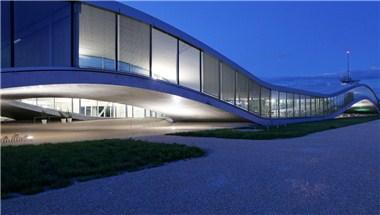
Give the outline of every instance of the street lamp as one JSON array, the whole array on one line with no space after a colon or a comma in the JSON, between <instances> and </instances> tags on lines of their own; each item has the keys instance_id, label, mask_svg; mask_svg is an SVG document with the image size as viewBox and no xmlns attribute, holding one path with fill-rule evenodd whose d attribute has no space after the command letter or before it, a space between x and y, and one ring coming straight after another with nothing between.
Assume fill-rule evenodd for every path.
<instances>
[{"instance_id":1,"label":"street lamp","mask_svg":"<svg viewBox=\"0 0 380 215\"><path fill-rule=\"evenodd\" d=\"M347 79L350 80L351 79L350 74L350 55L351 53L348 49L346 52L347 66Z\"/></svg>"}]
</instances>

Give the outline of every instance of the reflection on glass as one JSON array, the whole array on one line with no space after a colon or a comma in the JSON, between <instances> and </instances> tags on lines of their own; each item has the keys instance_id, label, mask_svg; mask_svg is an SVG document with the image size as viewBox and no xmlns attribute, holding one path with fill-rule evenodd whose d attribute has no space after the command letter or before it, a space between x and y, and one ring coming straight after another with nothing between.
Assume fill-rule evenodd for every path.
<instances>
[{"instance_id":1,"label":"reflection on glass","mask_svg":"<svg viewBox=\"0 0 380 215\"><path fill-rule=\"evenodd\" d=\"M69 45L71 41L71 12L70 14L71 7L69 2L58 2L16 1L14 3L14 62L16 67L49 66L71 66L71 46ZM6 32L2 32L1 34L6 36ZM3 2L0 3L3 7Z\"/></svg>"},{"instance_id":2,"label":"reflection on glass","mask_svg":"<svg viewBox=\"0 0 380 215\"><path fill-rule=\"evenodd\" d=\"M1 4L1 68L6 68L11 66L11 46L12 42L11 35L11 20L10 1L2 1Z\"/></svg>"},{"instance_id":3,"label":"reflection on glass","mask_svg":"<svg viewBox=\"0 0 380 215\"><path fill-rule=\"evenodd\" d=\"M241 73L237 73L236 76L236 104L237 106L246 110L248 109L248 78L242 74Z\"/></svg>"},{"instance_id":4,"label":"reflection on glass","mask_svg":"<svg viewBox=\"0 0 380 215\"><path fill-rule=\"evenodd\" d=\"M131 118L154 117L164 117L164 114L159 114L150 110L134 106L117 103L87 99L75 98L54 98L51 97L47 98L34 98L22 99L18 101L28 104L50 109L54 109L61 112L74 113L83 115L88 117L111 118Z\"/></svg>"},{"instance_id":5,"label":"reflection on glass","mask_svg":"<svg viewBox=\"0 0 380 215\"><path fill-rule=\"evenodd\" d=\"M306 99L304 95L300 95L300 117L306 117Z\"/></svg>"},{"instance_id":6,"label":"reflection on glass","mask_svg":"<svg viewBox=\"0 0 380 215\"><path fill-rule=\"evenodd\" d=\"M300 100L300 96L298 94L294 94L294 117L300 117L300 106L301 108Z\"/></svg>"},{"instance_id":7,"label":"reflection on glass","mask_svg":"<svg viewBox=\"0 0 380 215\"><path fill-rule=\"evenodd\" d=\"M186 87L199 91L200 89L200 51L189 45L181 41L179 41L179 84Z\"/></svg>"},{"instance_id":8,"label":"reflection on glass","mask_svg":"<svg viewBox=\"0 0 380 215\"><path fill-rule=\"evenodd\" d=\"M152 29L152 78L157 79L163 80L174 83L177 83L177 39L167 34L155 29Z\"/></svg>"},{"instance_id":9,"label":"reflection on glass","mask_svg":"<svg viewBox=\"0 0 380 215\"><path fill-rule=\"evenodd\" d=\"M232 68L227 65L223 63L222 62L221 73L221 78L222 82L221 89L221 99L229 103L234 104L235 102L235 72Z\"/></svg>"},{"instance_id":10,"label":"reflection on glass","mask_svg":"<svg viewBox=\"0 0 380 215\"><path fill-rule=\"evenodd\" d=\"M281 118L285 118L286 116L286 92L280 92L279 95L279 117Z\"/></svg>"},{"instance_id":11,"label":"reflection on glass","mask_svg":"<svg viewBox=\"0 0 380 215\"><path fill-rule=\"evenodd\" d=\"M219 96L220 85L219 62L216 58L206 53L203 53L203 60L202 81L202 88L203 92L210 95L218 98Z\"/></svg>"},{"instance_id":12,"label":"reflection on glass","mask_svg":"<svg viewBox=\"0 0 380 215\"><path fill-rule=\"evenodd\" d=\"M270 96L271 94L270 89L265 88L261 88L261 116L264 117L270 117Z\"/></svg>"},{"instance_id":13,"label":"reflection on glass","mask_svg":"<svg viewBox=\"0 0 380 215\"><path fill-rule=\"evenodd\" d=\"M249 110L252 114L253 113L257 115L260 115L260 87L256 82L252 81L250 81L249 88L250 86L249 97L250 95L249 102Z\"/></svg>"},{"instance_id":14,"label":"reflection on glass","mask_svg":"<svg viewBox=\"0 0 380 215\"><path fill-rule=\"evenodd\" d=\"M293 118L294 116L294 108L293 110L294 106L294 100L293 95L295 95L291 93L287 93L286 96L286 117L289 118Z\"/></svg>"},{"instance_id":15,"label":"reflection on glass","mask_svg":"<svg viewBox=\"0 0 380 215\"><path fill-rule=\"evenodd\" d=\"M129 72L146 76L149 76L150 58L150 26L141 22L135 20L124 16L119 16L118 41L118 70L124 72Z\"/></svg>"},{"instance_id":16,"label":"reflection on glass","mask_svg":"<svg viewBox=\"0 0 380 215\"><path fill-rule=\"evenodd\" d=\"M271 117L274 118L278 118L279 116L279 105L278 100L279 102L279 96L278 91L272 90L271 91Z\"/></svg>"},{"instance_id":17,"label":"reflection on glass","mask_svg":"<svg viewBox=\"0 0 380 215\"><path fill-rule=\"evenodd\" d=\"M83 68L96 68L108 70L115 70L115 41L116 27L115 29L116 18L114 13L96 8L85 4L81 4L81 10L79 18L79 66Z\"/></svg>"}]
</instances>

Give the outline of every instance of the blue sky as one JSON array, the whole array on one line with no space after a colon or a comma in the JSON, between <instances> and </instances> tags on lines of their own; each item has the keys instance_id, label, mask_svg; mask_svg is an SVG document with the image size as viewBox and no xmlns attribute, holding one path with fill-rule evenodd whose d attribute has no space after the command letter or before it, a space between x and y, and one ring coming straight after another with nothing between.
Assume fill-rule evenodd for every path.
<instances>
[{"instance_id":1,"label":"blue sky","mask_svg":"<svg viewBox=\"0 0 380 215\"><path fill-rule=\"evenodd\" d=\"M277 80L281 83L278 77L301 76L322 76L340 75L345 71L346 65L345 51L350 49L352 53L351 62L352 68L361 79L360 74L369 70L374 75L379 78L379 82L373 82L380 85L380 2L127 2L127 4L158 18L176 27L202 41L234 61L255 75L265 80Z\"/></svg>"}]
</instances>

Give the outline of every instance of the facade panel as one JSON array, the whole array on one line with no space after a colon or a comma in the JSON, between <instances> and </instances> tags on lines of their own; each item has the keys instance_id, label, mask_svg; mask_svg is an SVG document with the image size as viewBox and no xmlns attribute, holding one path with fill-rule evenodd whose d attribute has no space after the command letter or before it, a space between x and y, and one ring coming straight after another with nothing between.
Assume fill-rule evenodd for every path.
<instances>
[{"instance_id":1,"label":"facade panel","mask_svg":"<svg viewBox=\"0 0 380 215\"><path fill-rule=\"evenodd\" d=\"M11 47L12 43L11 32L11 12L10 1L1 1L1 67L4 68L11 67Z\"/></svg>"},{"instance_id":2,"label":"facade panel","mask_svg":"<svg viewBox=\"0 0 380 215\"><path fill-rule=\"evenodd\" d=\"M79 67L84 68L94 68L108 70L115 70L116 66L115 60L116 50L116 15L111 12L93 7L85 4L81 4L81 10L79 16Z\"/></svg>"},{"instance_id":3,"label":"facade panel","mask_svg":"<svg viewBox=\"0 0 380 215\"><path fill-rule=\"evenodd\" d=\"M278 118L279 116L279 95L278 91L274 90L271 90L271 117L274 118Z\"/></svg>"},{"instance_id":4,"label":"facade panel","mask_svg":"<svg viewBox=\"0 0 380 215\"><path fill-rule=\"evenodd\" d=\"M255 82L251 80L249 86L249 110L252 114L253 113L257 115L260 115L260 86Z\"/></svg>"},{"instance_id":5,"label":"facade panel","mask_svg":"<svg viewBox=\"0 0 380 215\"><path fill-rule=\"evenodd\" d=\"M222 63L221 72L221 99L231 104L234 104L235 102L235 88L236 90L235 81L235 71L225 63Z\"/></svg>"},{"instance_id":6,"label":"facade panel","mask_svg":"<svg viewBox=\"0 0 380 215\"><path fill-rule=\"evenodd\" d=\"M146 76L149 76L150 72L150 26L125 16L119 16L118 39L118 71L125 72L129 72Z\"/></svg>"},{"instance_id":7,"label":"facade panel","mask_svg":"<svg viewBox=\"0 0 380 215\"><path fill-rule=\"evenodd\" d=\"M294 117L300 117L300 106L301 108L300 99L300 95L296 94L294 94Z\"/></svg>"},{"instance_id":8,"label":"facade panel","mask_svg":"<svg viewBox=\"0 0 380 215\"><path fill-rule=\"evenodd\" d=\"M220 81L219 64L219 60L214 57L206 53L203 53L203 59L202 80L202 88L203 92L207 94L215 97L218 98L220 93Z\"/></svg>"},{"instance_id":9,"label":"facade panel","mask_svg":"<svg viewBox=\"0 0 380 215\"><path fill-rule=\"evenodd\" d=\"M279 92L279 117L281 118L285 118L286 116L286 92Z\"/></svg>"},{"instance_id":10,"label":"facade panel","mask_svg":"<svg viewBox=\"0 0 380 215\"><path fill-rule=\"evenodd\" d=\"M16 1L14 4L14 37L13 41L14 45L14 63L16 67L38 67L59 66L66 67L71 66L71 4L68 2L38 2Z\"/></svg>"},{"instance_id":11,"label":"facade panel","mask_svg":"<svg viewBox=\"0 0 380 215\"><path fill-rule=\"evenodd\" d=\"M163 32L156 29L152 29L152 77L155 79L164 80L173 83L177 83L177 39Z\"/></svg>"},{"instance_id":12,"label":"facade panel","mask_svg":"<svg viewBox=\"0 0 380 215\"><path fill-rule=\"evenodd\" d=\"M248 78L244 75L240 73L236 73L236 106L237 106L246 110L248 110L248 95L249 91L248 84Z\"/></svg>"},{"instance_id":13,"label":"facade panel","mask_svg":"<svg viewBox=\"0 0 380 215\"><path fill-rule=\"evenodd\" d=\"M267 88L263 88L262 86L261 91L261 116L264 117L271 117L271 103L270 105L271 99L270 100L271 95L271 90Z\"/></svg>"},{"instance_id":14,"label":"facade panel","mask_svg":"<svg viewBox=\"0 0 380 215\"><path fill-rule=\"evenodd\" d=\"M294 94L290 93L287 93L286 96L286 117L289 118L293 118L294 116Z\"/></svg>"},{"instance_id":15,"label":"facade panel","mask_svg":"<svg viewBox=\"0 0 380 215\"><path fill-rule=\"evenodd\" d=\"M197 49L181 41L179 41L179 84L197 91L200 91L200 50Z\"/></svg>"}]
</instances>

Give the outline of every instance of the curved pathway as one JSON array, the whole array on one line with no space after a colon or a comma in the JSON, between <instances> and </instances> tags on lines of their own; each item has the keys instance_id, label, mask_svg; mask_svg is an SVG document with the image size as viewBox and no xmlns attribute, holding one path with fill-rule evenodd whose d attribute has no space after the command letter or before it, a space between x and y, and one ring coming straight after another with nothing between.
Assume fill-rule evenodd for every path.
<instances>
[{"instance_id":1,"label":"curved pathway","mask_svg":"<svg viewBox=\"0 0 380 215\"><path fill-rule=\"evenodd\" d=\"M174 142L200 146L209 152L206 157L176 162L159 167L76 184L66 188L49 191L31 196L24 196L2 201L2 213L7 214L173 214L363 214L368 215L380 213L380 120L367 123L318 133L299 138L280 140L254 141L188 137L162 136L139 137L143 139L169 143Z\"/></svg>"}]
</instances>

